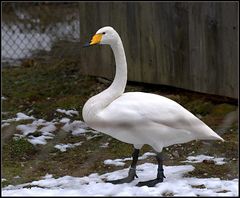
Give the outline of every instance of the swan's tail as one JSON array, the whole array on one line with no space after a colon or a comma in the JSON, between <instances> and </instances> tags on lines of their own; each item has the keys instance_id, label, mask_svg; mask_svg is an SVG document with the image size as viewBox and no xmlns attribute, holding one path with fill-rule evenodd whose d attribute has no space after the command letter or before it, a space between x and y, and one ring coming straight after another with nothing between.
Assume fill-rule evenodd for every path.
<instances>
[{"instance_id":1,"label":"swan's tail","mask_svg":"<svg viewBox=\"0 0 240 198\"><path fill-rule=\"evenodd\" d=\"M203 136L201 136L201 139L206 140L220 140L224 142L225 140L221 137L209 127L207 125L203 123L204 124L200 127L201 133L202 131Z\"/></svg>"},{"instance_id":2,"label":"swan's tail","mask_svg":"<svg viewBox=\"0 0 240 198\"><path fill-rule=\"evenodd\" d=\"M216 132L212 131L214 133L211 133L210 137L209 135L209 140L221 140L223 143L225 140L223 138L219 136Z\"/></svg>"}]
</instances>

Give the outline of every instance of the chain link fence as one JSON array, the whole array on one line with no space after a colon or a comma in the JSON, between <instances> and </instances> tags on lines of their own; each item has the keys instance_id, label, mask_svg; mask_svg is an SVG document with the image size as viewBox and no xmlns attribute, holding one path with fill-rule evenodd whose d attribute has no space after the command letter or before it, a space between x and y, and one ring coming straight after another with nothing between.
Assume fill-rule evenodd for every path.
<instances>
[{"instance_id":1,"label":"chain link fence","mask_svg":"<svg viewBox=\"0 0 240 198\"><path fill-rule=\"evenodd\" d=\"M2 64L4 65L8 64L13 65L27 59L45 54L50 54L54 56L72 55L77 54L73 44L79 43L80 37L79 5L78 2L63 3L59 2L58 3L50 2L2 2Z\"/></svg>"}]
</instances>

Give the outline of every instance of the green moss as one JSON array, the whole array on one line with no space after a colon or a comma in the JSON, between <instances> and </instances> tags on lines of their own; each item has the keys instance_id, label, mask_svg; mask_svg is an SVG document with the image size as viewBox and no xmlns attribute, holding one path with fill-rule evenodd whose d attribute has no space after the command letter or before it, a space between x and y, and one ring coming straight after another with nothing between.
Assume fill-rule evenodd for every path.
<instances>
[{"instance_id":1,"label":"green moss","mask_svg":"<svg viewBox=\"0 0 240 198\"><path fill-rule=\"evenodd\" d=\"M194 188L198 188L203 189L207 187L203 184L199 185L190 185Z\"/></svg>"},{"instance_id":2,"label":"green moss","mask_svg":"<svg viewBox=\"0 0 240 198\"><path fill-rule=\"evenodd\" d=\"M25 160L32 157L37 151L37 149L29 142L24 138L19 138L21 139L12 139L7 143L4 144L3 149L3 159L14 160Z\"/></svg>"},{"instance_id":3,"label":"green moss","mask_svg":"<svg viewBox=\"0 0 240 198\"><path fill-rule=\"evenodd\" d=\"M202 116L204 116L210 113L214 106L210 101L196 100L192 100L194 101L191 101L186 104L185 105L186 108L194 114L196 115L198 114Z\"/></svg>"},{"instance_id":4,"label":"green moss","mask_svg":"<svg viewBox=\"0 0 240 198\"><path fill-rule=\"evenodd\" d=\"M35 133L31 133L32 136L37 137L41 136L43 134L41 132L37 131L33 132Z\"/></svg>"},{"instance_id":5,"label":"green moss","mask_svg":"<svg viewBox=\"0 0 240 198\"><path fill-rule=\"evenodd\" d=\"M228 113L236 110L236 106L234 105L232 105L224 103L222 104L217 105L213 108L212 115L217 116L224 116Z\"/></svg>"},{"instance_id":6,"label":"green moss","mask_svg":"<svg viewBox=\"0 0 240 198\"><path fill-rule=\"evenodd\" d=\"M26 162L16 161L10 160L12 161L5 160L2 165L2 170L3 176L6 180L2 185L3 187L9 185L9 184L14 185L22 184L23 183L30 182L34 180L38 180L42 178L42 176L47 175L45 174L49 173L42 170L40 165L42 165L42 167L44 163L45 170L46 168L47 170L48 164L53 162L49 161L41 161L34 159L36 160L30 160Z\"/></svg>"},{"instance_id":7,"label":"green moss","mask_svg":"<svg viewBox=\"0 0 240 198\"><path fill-rule=\"evenodd\" d=\"M2 168L2 175L3 173L2 177L6 179L6 181L2 182L2 186L6 186L10 184L12 184L12 185L20 183L22 181L17 181L20 180L13 177L20 176L20 177L22 176L23 168L22 168L20 163L18 163L11 161L5 161L7 160L3 161Z\"/></svg>"},{"instance_id":8,"label":"green moss","mask_svg":"<svg viewBox=\"0 0 240 198\"><path fill-rule=\"evenodd\" d=\"M113 139L112 138L111 144L110 142L109 147L116 157L124 157L131 156L132 152L133 152L133 148L132 145L124 143L120 141Z\"/></svg>"},{"instance_id":9,"label":"green moss","mask_svg":"<svg viewBox=\"0 0 240 198\"><path fill-rule=\"evenodd\" d=\"M222 179L231 179L236 178L238 174L237 171L237 163L235 162L228 162L228 163L221 165L210 164L202 163L198 163L194 164L195 169L192 171L186 174L186 176L202 178L216 177Z\"/></svg>"}]
</instances>

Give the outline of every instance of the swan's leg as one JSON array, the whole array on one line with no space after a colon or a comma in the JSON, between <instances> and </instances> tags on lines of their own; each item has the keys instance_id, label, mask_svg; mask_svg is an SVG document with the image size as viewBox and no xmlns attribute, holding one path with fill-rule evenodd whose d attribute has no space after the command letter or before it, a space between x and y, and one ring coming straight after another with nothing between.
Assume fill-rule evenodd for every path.
<instances>
[{"instance_id":1,"label":"swan's leg","mask_svg":"<svg viewBox=\"0 0 240 198\"><path fill-rule=\"evenodd\" d=\"M156 185L158 183L164 182L163 181L164 177L165 178L164 174L163 165L163 158L162 153L157 153L156 157L158 164L158 169L157 178L152 180L141 182L138 183L137 186L145 186L152 187Z\"/></svg>"},{"instance_id":2,"label":"swan's leg","mask_svg":"<svg viewBox=\"0 0 240 198\"><path fill-rule=\"evenodd\" d=\"M111 180L105 181L113 184L131 183L130 182L134 180L135 177L139 177L136 174L136 167L138 159L139 151L140 150L135 148L133 153L132 156L133 158L131 166L128 173L128 176L124 178L116 180Z\"/></svg>"}]
</instances>

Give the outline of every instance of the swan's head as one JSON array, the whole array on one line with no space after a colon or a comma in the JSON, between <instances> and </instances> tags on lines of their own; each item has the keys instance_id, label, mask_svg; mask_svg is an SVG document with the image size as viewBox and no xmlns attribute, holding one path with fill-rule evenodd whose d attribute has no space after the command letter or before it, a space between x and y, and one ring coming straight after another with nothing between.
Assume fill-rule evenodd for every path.
<instances>
[{"instance_id":1,"label":"swan's head","mask_svg":"<svg viewBox=\"0 0 240 198\"><path fill-rule=\"evenodd\" d=\"M89 46L97 44L104 44L111 45L115 43L118 39L119 35L118 34L112 27L108 26L107 26L105 27L104 27L98 30L94 36L92 38L90 42L91 43L89 43L84 46Z\"/></svg>"}]
</instances>

